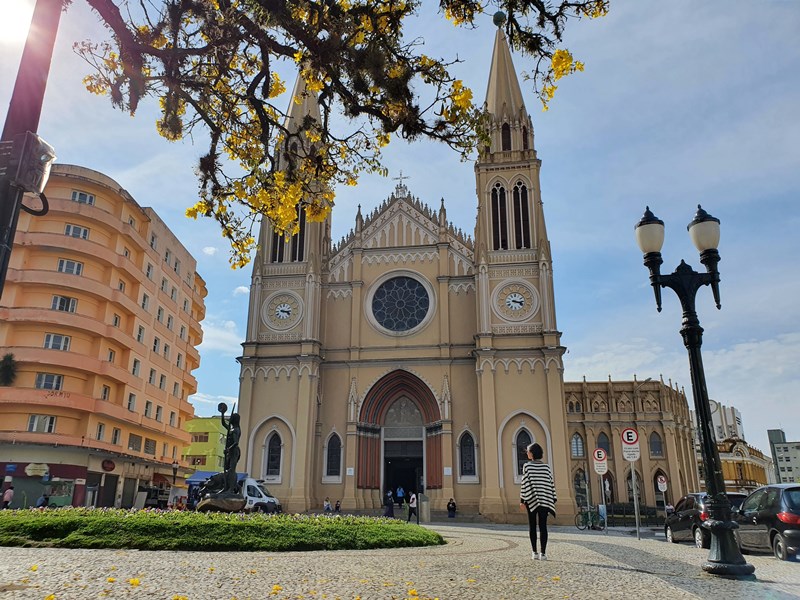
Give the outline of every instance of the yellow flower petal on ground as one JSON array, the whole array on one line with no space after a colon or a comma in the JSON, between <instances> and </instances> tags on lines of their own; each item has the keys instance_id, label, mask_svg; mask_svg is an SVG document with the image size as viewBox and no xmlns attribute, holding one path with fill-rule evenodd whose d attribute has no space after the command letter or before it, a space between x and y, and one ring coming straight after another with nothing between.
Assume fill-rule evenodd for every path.
<instances>
[{"instance_id":1,"label":"yellow flower petal on ground","mask_svg":"<svg viewBox=\"0 0 800 600\"><path fill-rule=\"evenodd\" d=\"M278 592L283 590L282 586L278 585L280 584L276 584L272 586L272 591Z\"/></svg>"},{"instance_id":2,"label":"yellow flower petal on ground","mask_svg":"<svg viewBox=\"0 0 800 600\"><path fill-rule=\"evenodd\" d=\"M44 600L56 600L56 596L53 594L49 594L51 595L46 596Z\"/></svg>"},{"instance_id":3,"label":"yellow flower petal on ground","mask_svg":"<svg viewBox=\"0 0 800 600\"><path fill-rule=\"evenodd\" d=\"M112 583L116 581L116 578L114 577L108 577L106 581Z\"/></svg>"},{"instance_id":4,"label":"yellow flower petal on ground","mask_svg":"<svg viewBox=\"0 0 800 600\"><path fill-rule=\"evenodd\" d=\"M137 578L132 578L127 580L130 585L135 587L140 585L140 580Z\"/></svg>"},{"instance_id":5,"label":"yellow flower petal on ground","mask_svg":"<svg viewBox=\"0 0 800 600\"><path fill-rule=\"evenodd\" d=\"M38 565L32 565L30 568L30 570L35 572L36 571L38 570Z\"/></svg>"},{"instance_id":6,"label":"yellow flower petal on ground","mask_svg":"<svg viewBox=\"0 0 800 600\"><path fill-rule=\"evenodd\" d=\"M418 596L418 593L416 589L409 589L408 592L409 596Z\"/></svg>"},{"instance_id":7,"label":"yellow flower petal on ground","mask_svg":"<svg viewBox=\"0 0 800 600\"><path fill-rule=\"evenodd\" d=\"M480 565L474 565L473 564L472 569L479 569L481 568Z\"/></svg>"},{"instance_id":8,"label":"yellow flower petal on ground","mask_svg":"<svg viewBox=\"0 0 800 600\"><path fill-rule=\"evenodd\" d=\"M560 581L561 578L559 576L555 576L551 578L553 579L551 580L556 581Z\"/></svg>"},{"instance_id":9,"label":"yellow flower petal on ground","mask_svg":"<svg viewBox=\"0 0 800 600\"><path fill-rule=\"evenodd\" d=\"M465 580L469 583L474 583L477 581L474 579L470 579L472 578Z\"/></svg>"}]
</instances>

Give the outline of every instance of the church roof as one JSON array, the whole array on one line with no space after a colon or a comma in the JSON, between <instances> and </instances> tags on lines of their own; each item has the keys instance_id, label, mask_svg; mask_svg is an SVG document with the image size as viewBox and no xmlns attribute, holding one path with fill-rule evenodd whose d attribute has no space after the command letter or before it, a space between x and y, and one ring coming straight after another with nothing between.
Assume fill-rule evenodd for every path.
<instances>
[{"instance_id":1,"label":"church roof","mask_svg":"<svg viewBox=\"0 0 800 600\"><path fill-rule=\"evenodd\" d=\"M525 108L522 94L517 75L513 63L509 47L502 29L498 27L495 39L491 66L486 96L486 106L489 113L498 117L505 115L515 115Z\"/></svg>"}]
</instances>

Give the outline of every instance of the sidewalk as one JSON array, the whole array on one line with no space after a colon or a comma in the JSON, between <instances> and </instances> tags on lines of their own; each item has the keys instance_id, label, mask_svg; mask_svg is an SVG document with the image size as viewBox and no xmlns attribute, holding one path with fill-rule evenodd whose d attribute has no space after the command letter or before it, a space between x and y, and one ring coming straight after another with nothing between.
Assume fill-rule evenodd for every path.
<instances>
[{"instance_id":1,"label":"sidewalk","mask_svg":"<svg viewBox=\"0 0 800 600\"><path fill-rule=\"evenodd\" d=\"M253 553L154 552L17 548L0 548L0 598L43 599L52 593L55 600L101 598L149 598L201 600L259 599L354 600L409 598L451 600L474 599L575 599L632 598L705 599L713 597L728 600L759 598L780 600L800 597L800 562L781 562L766 554L746 557L756 568L756 580L746 581L729 580L705 574L700 567L709 553L687 544L669 544L658 538L637 539L627 528L606 532L580 531L566 527L552 527L546 562L532 561L526 527L509 525L437 524L430 525L447 539L448 545L439 547L365 551Z\"/></svg>"}]
</instances>

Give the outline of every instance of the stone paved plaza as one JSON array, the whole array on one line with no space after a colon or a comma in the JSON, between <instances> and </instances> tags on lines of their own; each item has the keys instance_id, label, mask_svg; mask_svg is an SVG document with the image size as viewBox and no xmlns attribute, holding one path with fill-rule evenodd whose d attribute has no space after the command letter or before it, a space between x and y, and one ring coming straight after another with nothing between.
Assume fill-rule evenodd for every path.
<instances>
[{"instance_id":1,"label":"stone paved plaza","mask_svg":"<svg viewBox=\"0 0 800 600\"><path fill-rule=\"evenodd\" d=\"M488 599L717 598L726 600L756 598L767 600L800 598L800 562L781 562L768 555L746 556L756 568L756 581L735 581L707 575L700 568L708 552L686 544L673 545L654 537L638 540L627 531L582 532L566 527L553 527L547 562L532 561L526 529L521 526L432 524L449 542L445 547L367 551L264 553L212 553L0 548L0 598L48 599L131 598L238 600L265 598L331 600L418 598L463 599Z\"/></svg>"}]
</instances>

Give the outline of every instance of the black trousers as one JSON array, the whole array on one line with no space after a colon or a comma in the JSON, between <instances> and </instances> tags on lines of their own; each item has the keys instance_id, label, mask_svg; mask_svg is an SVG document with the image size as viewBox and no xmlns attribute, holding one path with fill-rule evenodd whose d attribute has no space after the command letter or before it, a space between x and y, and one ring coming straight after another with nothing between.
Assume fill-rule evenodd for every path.
<instances>
[{"instance_id":1,"label":"black trousers","mask_svg":"<svg viewBox=\"0 0 800 600\"><path fill-rule=\"evenodd\" d=\"M546 508L540 507L532 512L528 510L529 534L533 553L537 551L537 524L539 531L539 539L541 547L541 553L546 555L546 549L548 538L547 524L548 512Z\"/></svg>"}]
</instances>

